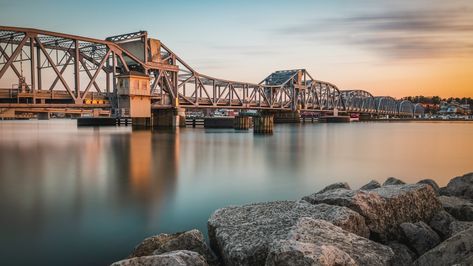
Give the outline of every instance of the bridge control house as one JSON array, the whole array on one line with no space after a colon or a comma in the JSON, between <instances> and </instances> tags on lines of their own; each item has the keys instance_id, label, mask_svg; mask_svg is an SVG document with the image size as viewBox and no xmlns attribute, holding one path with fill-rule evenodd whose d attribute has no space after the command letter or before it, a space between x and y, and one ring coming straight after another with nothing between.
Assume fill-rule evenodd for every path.
<instances>
[{"instance_id":1,"label":"bridge control house","mask_svg":"<svg viewBox=\"0 0 473 266\"><path fill-rule=\"evenodd\" d=\"M135 124L145 126L149 124L149 119L151 116L151 100L150 81L149 76L141 73L132 71L131 73L117 76L117 85L118 103L120 116L127 117L133 117Z\"/></svg>"}]
</instances>

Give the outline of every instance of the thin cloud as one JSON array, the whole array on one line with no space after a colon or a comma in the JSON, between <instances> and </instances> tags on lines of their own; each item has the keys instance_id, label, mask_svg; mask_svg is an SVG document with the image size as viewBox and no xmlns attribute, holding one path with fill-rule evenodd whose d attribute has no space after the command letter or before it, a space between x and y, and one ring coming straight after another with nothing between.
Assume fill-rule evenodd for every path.
<instances>
[{"instance_id":1,"label":"thin cloud","mask_svg":"<svg viewBox=\"0 0 473 266\"><path fill-rule=\"evenodd\" d=\"M467 7L462 9L446 10L423 10L409 11L395 10L379 14L365 14L336 18L307 20L302 23L288 27L277 29L277 33L314 42L325 42L348 45L355 45L365 49L373 51L383 56L403 58L448 57L471 57L473 53L473 23L472 8Z\"/></svg>"},{"instance_id":2,"label":"thin cloud","mask_svg":"<svg viewBox=\"0 0 473 266\"><path fill-rule=\"evenodd\" d=\"M242 55L250 56L259 55L266 55L275 54L276 52L277 51L273 50L267 46L261 45L213 45L212 49L239 54Z\"/></svg>"}]
</instances>

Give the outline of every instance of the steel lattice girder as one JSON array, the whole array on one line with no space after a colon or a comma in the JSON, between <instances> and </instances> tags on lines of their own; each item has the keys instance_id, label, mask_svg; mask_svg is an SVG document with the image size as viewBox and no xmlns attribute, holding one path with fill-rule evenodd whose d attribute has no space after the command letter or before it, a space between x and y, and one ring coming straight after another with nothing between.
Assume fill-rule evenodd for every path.
<instances>
[{"instance_id":1,"label":"steel lattice girder","mask_svg":"<svg viewBox=\"0 0 473 266\"><path fill-rule=\"evenodd\" d=\"M116 76L134 71L149 75L153 107L168 108L178 106L204 108L226 108L319 111L332 111L336 109L347 112L393 114L422 113L421 107L405 101L399 103L393 97L375 97L365 90L351 90L341 91L334 84L314 79L305 69L284 70L273 72L258 84L220 79L199 73L161 42L159 46L159 63L153 62L148 58L152 51L148 44L147 32L143 31L119 35L102 40L67 34L27 28L5 27L0 26L0 81L8 68L12 69L19 78L20 74L14 63L19 61L18 56L24 54L31 63L31 88L43 87L41 83L41 70L49 68L54 70L55 78L51 84L42 84L52 92L57 84L61 84L70 95L71 99L77 102L85 99L92 87L98 92L113 98L111 92L115 92ZM144 61L120 44L136 40L144 43ZM70 65L74 67L73 75L74 85L68 84L67 69ZM79 72L86 73L89 81L81 86ZM101 88L99 80L105 77L107 88Z\"/></svg>"},{"instance_id":2,"label":"steel lattice girder","mask_svg":"<svg viewBox=\"0 0 473 266\"><path fill-rule=\"evenodd\" d=\"M349 112L355 112L374 113L376 110L375 99L372 94L366 91L362 90L345 90L341 92L341 96L346 108L345 110Z\"/></svg>"}]
</instances>

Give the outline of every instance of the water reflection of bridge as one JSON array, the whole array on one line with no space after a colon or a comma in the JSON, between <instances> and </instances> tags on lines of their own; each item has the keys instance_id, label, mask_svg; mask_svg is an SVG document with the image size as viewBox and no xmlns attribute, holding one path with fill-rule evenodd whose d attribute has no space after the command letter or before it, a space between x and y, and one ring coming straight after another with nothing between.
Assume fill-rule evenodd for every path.
<instances>
[{"instance_id":1,"label":"water reflection of bridge","mask_svg":"<svg viewBox=\"0 0 473 266\"><path fill-rule=\"evenodd\" d=\"M186 108L201 109L218 108L256 110L273 113L292 112L314 112L331 115L340 113L345 114L385 115L413 117L422 113L424 108L408 101L400 101L388 96L375 96L365 90L341 90L332 83L317 80L304 69L277 71L271 74L258 84L220 79L199 73L158 40L152 39L144 31L110 37L104 40L28 28L0 27L0 102L0 117L16 117L26 114L70 113L80 115L86 113L93 116L111 116L142 118L150 118L153 110L176 110ZM160 113L161 121L169 115Z\"/></svg>"}]
</instances>

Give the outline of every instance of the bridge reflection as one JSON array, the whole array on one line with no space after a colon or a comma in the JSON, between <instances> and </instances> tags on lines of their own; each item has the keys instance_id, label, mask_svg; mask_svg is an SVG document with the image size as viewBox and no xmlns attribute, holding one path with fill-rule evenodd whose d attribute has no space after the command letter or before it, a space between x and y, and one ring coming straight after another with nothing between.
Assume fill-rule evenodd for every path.
<instances>
[{"instance_id":1,"label":"bridge reflection","mask_svg":"<svg viewBox=\"0 0 473 266\"><path fill-rule=\"evenodd\" d=\"M17 131L7 132L3 130L0 145L0 208L8 211L8 217L0 220L0 226L7 228L23 227L21 235L27 239L29 235L41 232L52 225L58 229L57 234L65 227L80 227L107 217L116 216L118 210L123 219L115 225L125 229L130 219L142 223L145 228L159 217L155 217L166 200L173 199L179 171L179 131L172 132L130 131L126 128L119 132L114 128L82 129L71 138L66 134L50 135L51 128L57 130L53 124L32 123L21 129L22 134L28 133L29 138L23 138L21 142L7 140L20 138ZM98 224L97 230L105 229ZM22 239L17 234L15 239Z\"/></svg>"},{"instance_id":2,"label":"bridge reflection","mask_svg":"<svg viewBox=\"0 0 473 266\"><path fill-rule=\"evenodd\" d=\"M130 184L129 188L132 195L147 202L153 198L158 200L173 190L178 174L179 162L179 131L154 133L148 130L136 131L129 135L128 144L128 159L124 162L128 162L128 177Z\"/></svg>"}]
</instances>

